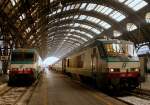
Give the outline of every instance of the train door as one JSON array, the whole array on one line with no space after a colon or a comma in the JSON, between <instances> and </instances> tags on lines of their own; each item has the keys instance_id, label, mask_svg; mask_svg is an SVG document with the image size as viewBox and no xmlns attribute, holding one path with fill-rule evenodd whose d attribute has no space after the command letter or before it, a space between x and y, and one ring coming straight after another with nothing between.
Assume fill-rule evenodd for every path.
<instances>
[{"instance_id":1,"label":"train door","mask_svg":"<svg viewBox=\"0 0 150 105\"><path fill-rule=\"evenodd\" d=\"M66 61L68 60L64 59L62 61L62 72L65 73L66 73Z\"/></svg>"},{"instance_id":2,"label":"train door","mask_svg":"<svg viewBox=\"0 0 150 105\"><path fill-rule=\"evenodd\" d=\"M92 56L91 54L92 62L92 75L96 76L97 68L98 70L98 64L97 66L98 62L98 58L96 57L98 57L97 53L97 49L95 48L93 48L92 51Z\"/></svg>"}]
</instances>

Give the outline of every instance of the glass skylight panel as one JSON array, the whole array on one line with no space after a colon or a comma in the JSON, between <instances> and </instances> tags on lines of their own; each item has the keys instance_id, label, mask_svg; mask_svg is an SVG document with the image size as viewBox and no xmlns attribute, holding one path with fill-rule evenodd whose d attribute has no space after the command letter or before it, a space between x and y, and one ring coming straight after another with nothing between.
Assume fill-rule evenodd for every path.
<instances>
[{"instance_id":1,"label":"glass skylight panel","mask_svg":"<svg viewBox=\"0 0 150 105\"><path fill-rule=\"evenodd\" d=\"M71 35L78 38L80 38L80 36L78 35Z\"/></svg>"},{"instance_id":2,"label":"glass skylight panel","mask_svg":"<svg viewBox=\"0 0 150 105\"><path fill-rule=\"evenodd\" d=\"M94 9L98 12L99 12L103 10L105 6L99 5Z\"/></svg>"},{"instance_id":3,"label":"glass skylight panel","mask_svg":"<svg viewBox=\"0 0 150 105\"><path fill-rule=\"evenodd\" d=\"M75 24L71 23L70 26L73 26Z\"/></svg>"},{"instance_id":4,"label":"glass skylight panel","mask_svg":"<svg viewBox=\"0 0 150 105\"><path fill-rule=\"evenodd\" d=\"M23 20L24 19L26 18L26 14L24 12L22 15Z\"/></svg>"},{"instance_id":5,"label":"glass skylight panel","mask_svg":"<svg viewBox=\"0 0 150 105\"><path fill-rule=\"evenodd\" d=\"M82 3L80 7L80 9L84 9L86 7L87 3Z\"/></svg>"},{"instance_id":6,"label":"glass skylight panel","mask_svg":"<svg viewBox=\"0 0 150 105\"><path fill-rule=\"evenodd\" d=\"M138 28L137 27L136 25L132 23L128 23L126 29L127 27L127 31L132 31Z\"/></svg>"},{"instance_id":7,"label":"glass skylight panel","mask_svg":"<svg viewBox=\"0 0 150 105\"><path fill-rule=\"evenodd\" d=\"M143 0L128 0L123 4L127 5L127 6L135 11L137 11L146 6L147 5L149 4Z\"/></svg>"},{"instance_id":8,"label":"glass skylight panel","mask_svg":"<svg viewBox=\"0 0 150 105\"><path fill-rule=\"evenodd\" d=\"M95 17L88 16L87 19L88 21L92 21L94 18Z\"/></svg>"},{"instance_id":9,"label":"glass skylight panel","mask_svg":"<svg viewBox=\"0 0 150 105\"><path fill-rule=\"evenodd\" d=\"M137 11L141 9L147 5L148 5L148 3L144 1L142 1L142 2L136 5L133 9L136 11Z\"/></svg>"},{"instance_id":10,"label":"glass skylight panel","mask_svg":"<svg viewBox=\"0 0 150 105\"><path fill-rule=\"evenodd\" d=\"M59 9L58 8L57 13L60 13L61 11L61 9Z\"/></svg>"},{"instance_id":11,"label":"glass skylight panel","mask_svg":"<svg viewBox=\"0 0 150 105\"><path fill-rule=\"evenodd\" d=\"M75 45L80 46L80 43L75 43Z\"/></svg>"},{"instance_id":12,"label":"glass skylight panel","mask_svg":"<svg viewBox=\"0 0 150 105\"><path fill-rule=\"evenodd\" d=\"M95 33L98 34L102 33L100 31L94 28L90 29Z\"/></svg>"},{"instance_id":13,"label":"glass skylight panel","mask_svg":"<svg viewBox=\"0 0 150 105\"><path fill-rule=\"evenodd\" d=\"M51 3L55 0L50 0L50 4Z\"/></svg>"},{"instance_id":14,"label":"glass skylight panel","mask_svg":"<svg viewBox=\"0 0 150 105\"><path fill-rule=\"evenodd\" d=\"M68 11L69 10L71 6L69 4L66 9Z\"/></svg>"},{"instance_id":15,"label":"glass skylight panel","mask_svg":"<svg viewBox=\"0 0 150 105\"><path fill-rule=\"evenodd\" d=\"M88 41L88 40L78 35L71 35L74 37L82 39L84 41Z\"/></svg>"},{"instance_id":16,"label":"glass skylight panel","mask_svg":"<svg viewBox=\"0 0 150 105\"><path fill-rule=\"evenodd\" d=\"M89 29L93 28L92 27L87 25L81 24L80 27L90 30Z\"/></svg>"},{"instance_id":17,"label":"glass skylight panel","mask_svg":"<svg viewBox=\"0 0 150 105\"><path fill-rule=\"evenodd\" d=\"M94 18L92 21L92 22L97 23L99 23L101 20L97 18Z\"/></svg>"},{"instance_id":18,"label":"glass skylight panel","mask_svg":"<svg viewBox=\"0 0 150 105\"><path fill-rule=\"evenodd\" d=\"M121 15L115 19L119 22L127 17L123 16L125 15Z\"/></svg>"},{"instance_id":19,"label":"glass skylight panel","mask_svg":"<svg viewBox=\"0 0 150 105\"><path fill-rule=\"evenodd\" d=\"M69 17L66 17L66 19L69 19Z\"/></svg>"},{"instance_id":20,"label":"glass skylight panel","mask_svg":"<svg viewBox=\"0 0 150 105\"><path fill-rule=\"evenodd\" d=\"M101 13L105 14L106 10L107 12L108 7L104 7L101 12Z\"/></svg>"},{"instance_id":21,"label":"glass skylight panel","mask_svg":"<svg viewBox=\"0 0 150 105\"><path fill-rule=\"evenodd\" d=\"M108 9L103 13L106 15L110 14L113 10L113 9L106 7L104 7Z\"/></svg>"},{"instance_id":22,"label":"glass skylight panel","mask_svg":"<svg viewBox=\"0 0 150 105\"><path fill-rule=\"evenodd\" d=\"M56 13L56 11L55 11L51 14L55 15Z\"/></svg>"},{"instance_id":23,"label":"glass skylight panel","mask_svg":"<svg viewBox=\"0 0 150 105\"><path fill-rule=\"evenodd\" d=\"M118 11L114 11L111 15L110 13L110 17L119 22L124 19L127 18L119 12Z\"/></svg>"},{"instance_id":24,"label":"glass skylight panel","mask_svg":"<svg viewBox=\"0 0 150 105\"><path fill-rule=\"evenodd\" d=\"M113 12L108 16L113 17L114 17L117 12L118 11L115 11Z\"/></svg>"},{"instance_id":25,"label":"glass skylight panel","mask_svg":"<svg viewBox=\"0 0 150 105\"><path fill-rule=\"evenodd\" d=\"M93 38L93 36L83 31L77 30L75 31L85 35L90 38Z\"/></svg>"},{"instance_id":26,"label":"glass skylight panel","mask_svg":"<svg viewBox=\"0 0 150 105\"><path fill-rule=\"evenodd\" d=\"M32 36L31 34L30 39L33 39L33 35Z\"/></svg>"},{"instance_id":27,"label":"glass skylight panel","mask_svg":"<svg viewBox=\"0 0 150 105\"><path fill-rule=\"evenodd\" d=\"M116 30L114 30L113 33L114 37L118 37L122 35L122 33Z\"/></svg>"},{"instance_id":28,"label":"glass skylight panel","mask_svg":"<svg viewBox=\"0 0 150 105\"><path fill-rule=\"evenodd\" d=\"M86 10L89 11L93 10L97 5L98 4L91 4L91 3L87 5Z\"/></svg>"},{"instance_id":29,"label":"glass skylight panel","mask_svg":"<svg viewBox=\"0 0 150 105\"><path fill-rule=\"evenodd\" d=\"M95 11L99 12L105 15L107 15L113 19L119 22L120 21L122 21L125 17L126 19L126 16L119 12L114 10L111 8L105 6L99 5L95 8ZM120 19L117 19L118 18Z\"/></svg>"},{"instance_id":30,"label":"glass skylight panel","mask_svg":"<svg viewBox=\"0 0 150 105\"><path fill-rule=\"evenodd\" d=\"M16 1L14 0L10 0L13 7L14 6L16 5Z\"/></svg>"},{"instance_id":31,"label":"glass skylight panel","mask_svg":"<svg viewBox=\"0 0 150 105\"><path fill-rule=\"evenodd\" d=\"M123 4L128 5L134 1L135 0L128 0Z\"/></svg>"},{"instance_id":32,"label":"glass skylight panel","mask_svg":"<svg viewBox=\"0 0 150 105\"><path fill-rule=\"evenodd\" d=\"M68 38L74 41L79 41L77 39L73 38Z\"/></svg>"},{"instance_id":33,"label":"glass skylight panel","mask_svg":"<svg viewBox=\"0 0 150 105\"><path fill-rule=\"evenodd\" d=\"M73 17L74 16L70 16L71 20Z\"/></svg>"},{"instance_id":34,"label":"glass skylight panel","mask_svg":"<svg viewBox=\"0 0 150 105\"><path fill-rule=\"evenodd\" d=\"M85 19L94 23L99 23L101 20L97 18L89 16Z\"/></svg>"},{"instance_id":35,"label":"glass skylight panel","mask_svg":"<svg viewBox=\"0 0 150 105\"><path fill-rule=\"evenodd\" d=\"M126 0L118 0L118 2L122 3Z\"/></svg>"},{"instance_id":36,"label":"glass skylight panel","mask_svg":"<svg viewBox=\"0 0 150 105\"><path fill-rule=\"evenodd\" d=\"M67 11L66 10L67 7L64 7L63 10L63 11Z\"/></svg>"},{"instance_id":37,"label":"glass skylight panel","mask_svg":"<svg viewBox=\"0 0 150 105\"><path fill-rule=\"evenodd\" d=\"M136 6L139 2L140 1L142 0L134 0L127 5L132 8L132 7ZM132 0L130 0L130 1L131 1Z\"/></svg>"},{"instance_id":38,"label":"glass skylight panel","mask_svg":"<svg viewBox=\"0 0 150 105\"><path fill-rule=\"evenodd\" d=\"M74 19L78 18L79 15L75 15L74 18Z\"/></svg>"},{"instance_id":39,"label":"glass skylight panel","mask_svg":"<svg viewBox=\"0 0 150 105\"><path fill-rule=\"evenodd\" d=\"M87 16L85 15L80 15L79 20L83 20L87 18Z\"/></svg>"},{"instance_id":40,"label":"glass skylight panel","mask_svg":"<svg viewBox=\"0 0 150 105\"><path fill-rule=\"evenodd\" d=\"M150 12L148 12L145 17L146 22L149 23L150 23Z\"/></svg>"},{"instance_id":41,"label":"glass skylight panel","mask_svg":"<svg viewBox=\"0 0 150 105\"><path fill-rule=\"evenodd\" d=\"M108 29L112 26L104 21L102 21L98 24L101 26L105 29Z\"/></svg>"},{"instance_id":42,"label":"glass skylight panel","mask_svg":"<svg viewBox=\"0 0 150 105\"><path fill-rule=\"evenodd\" d=\"M75 9L78 9L80 6L80 4L76 4Z\"/></svg>"},{"instance_id":43,"label":"glass skylight panel","mask_svg":"<svg viewBox=\"0 0 150 105\"><path fill-rule=\"evenodd\" d=\"M26 30L27 34L28 33L32 30L31 29L29 26Z\"/></svg>"},{"instance_id":44,"label":"glass skylight panel","mask_svg":"<svg viewBox=\"0 0 150 105\"><path fill-rule=\"evenodd\" d=\"M93 38L93 36L87 33L85 33L86 36L90 38Z\"/></svg>"},{"instance_id":45,"label":"glass skylight panel","mask_svg":"<svg viewBox=\"0 0 150 105\"><path fill-rule=\"evenodd\" d=\"M81 24L78 23L75 23L74 26L77 27Z\"/></svg>"},{"instance_id":46,"label":"glass skylight panel","mask_svg":"<svg viewBox=\"0 0 150 105\"><path fill-rule=\"evenodd\" d=\"M75 30L76 29L71 29L70 32L74 32Z\"/></svg>"},{"instance_id":47,"label":"glass skylight panel","mask_svg":"<svg viewBox=\"0 0 150 105\"><path fill-rule=\"evenodd\" d=\"M81 38L82 40L87 41L88 41L88 40L82 37Z\"/></svg>"},{"instance_id":48,"label":"glass skylight panel","mask_svg":"<svg viewBox=\"0 0 150 105\"><path fill-rule=\"evenodd\" d=\"M119 12L115 11L116 13L111 17L115 19L116 18L120 16L121 14Z\"/></svg>"},{"instance_id":49,"label":"glass skylight panel","mask_svg":"<svg viewBox=\"0 0 150 105\"><path fill-rule=\"evenodd\" d=\"M71 9L74 9L75 8L75 4L73 4L72 6L71 4Z\"/></svg>"},{"instance_id":50,"label":"glass skylight panel","mask_svg":"<svg viewBox=\"0 0 150 105\"><path fill-rule=\"evenodd\" d=\"M113 19L119 22L127 17L124 16L126 15L124 15L117 11L113 11L109 16Z\"/></svg>"}]
</instances>

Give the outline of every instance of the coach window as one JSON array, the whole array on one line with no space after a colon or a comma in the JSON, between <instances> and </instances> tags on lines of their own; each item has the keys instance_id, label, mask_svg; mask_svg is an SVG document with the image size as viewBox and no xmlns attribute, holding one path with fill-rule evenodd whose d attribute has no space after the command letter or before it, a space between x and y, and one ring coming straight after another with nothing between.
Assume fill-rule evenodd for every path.
<instances>
[{"instance_id":1,"label":"coach window","mask_svg":"<svg viewBox=\"0 0 150 105\"><path fill-rule=\"evenodd\" d=\"M98 47L99 53L101 57L105 57L106 55L105 50L103 44L100 44Z\"/></svg>"},{"instance_id":2,"label":"coach window","mask_svg":"<svg viewBox=\"0 0 150 105\"><path fill-rule=\"evenodd\" d=\"M69 67L69 58L67 61L67 67Z\"/></svg>"}]
</instances>

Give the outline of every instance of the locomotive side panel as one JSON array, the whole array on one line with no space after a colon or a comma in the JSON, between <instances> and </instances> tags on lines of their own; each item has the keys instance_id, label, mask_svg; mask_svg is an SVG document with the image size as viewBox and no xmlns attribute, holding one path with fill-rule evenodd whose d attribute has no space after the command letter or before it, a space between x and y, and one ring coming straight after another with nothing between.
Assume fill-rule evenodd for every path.
<instances>
[{"instance_id":1,"label":"locomotive side panel","mask_svg":"<svg viewBox=\"0 0 150 105\"><path fill-rule=\"evenodd\" d=\"M91 61L90 58L91 60L90 54L91 56L89 48L88 50L86 50L82 52L75 54L67 58L67 65L66 72L69 72L73 74L83 75L87 76L91 76L90 72L91 68L91 63L90 65Z\"/></svg>"}]
</instances>

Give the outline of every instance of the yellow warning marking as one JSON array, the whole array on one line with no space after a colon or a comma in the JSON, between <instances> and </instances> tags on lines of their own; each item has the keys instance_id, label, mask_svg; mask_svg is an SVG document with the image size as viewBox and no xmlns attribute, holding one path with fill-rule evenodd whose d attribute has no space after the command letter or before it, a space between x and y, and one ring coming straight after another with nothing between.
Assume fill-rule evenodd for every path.
<instances>
[{"instance_id":1,"label":"yellow warning marking","mask_svg":"<svg viewBox=\"0 0 150 105\"><path fill-rule=\"evenodd\" d=\"M94 96L94 97L101 101L102 101L108 105L114 105L110 102L108 102L110 101L103 98L101 97L103 96L100 96L93 92L89 91L87 92L91 94Z\"/></svg>"}]
</instances>

